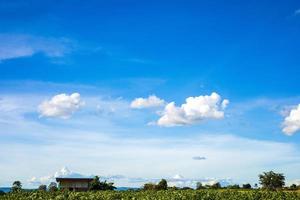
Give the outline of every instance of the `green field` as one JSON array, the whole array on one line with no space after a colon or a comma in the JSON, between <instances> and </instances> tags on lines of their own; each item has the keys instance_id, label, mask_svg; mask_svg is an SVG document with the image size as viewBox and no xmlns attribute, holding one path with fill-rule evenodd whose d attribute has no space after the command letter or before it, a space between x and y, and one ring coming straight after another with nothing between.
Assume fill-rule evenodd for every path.
<instances>
[{"instance_id":1,"label":"green field","mask_svg":"<svg viewBox=\"0 0 300 200\"><path fill-rule=\"evenodd\" d=\"M54 200L61 200L65 199L76 200L132 200L199 200L257 200L300 200L300 192L283 191L271 192L273 191L251 190L229 190L227 189L213 190L208 190L177 190L155 191L109 191L87 192L38 192L21 192L11 193L1 196L0 195L0 200L13 200L17 199L24 200L45 200L49 199Z\"/></svg>"}]
</instances>

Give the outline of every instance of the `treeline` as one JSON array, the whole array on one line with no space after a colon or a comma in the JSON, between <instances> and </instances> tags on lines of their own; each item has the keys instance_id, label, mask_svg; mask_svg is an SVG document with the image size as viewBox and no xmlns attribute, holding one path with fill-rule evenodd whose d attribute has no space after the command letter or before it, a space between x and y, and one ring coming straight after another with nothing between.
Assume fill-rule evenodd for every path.
<instances>
[{"instance_id":1,"label":"treeline","mask_svg":"<svg viewBox=\"0 0 300 200\"><path fill-rule=\"evenodd\" d=\"M280 173L276 173L272 171L268 171L270 172L264 172L258 176L259 178L259 184L261 185L261 189L272 190L300 190L300 185L293 184L288 187L285 186L285 177L284 175ZM230 185L222 187L220 183L218 182L215 183L210 185L204 185L200 182L198 182L196 186L196 190L209 189L245 189L243 190L250 189L258 189L258 184L254 184L252 188L251 183L242 184L241 186L237 184ZM193 188L187 187L179 188L174 186L170 187L169 188L167 182L164 178L157 184L151 183L147 183L143 186L143 190L165 190L169 189L178 190L194 190Z\"/></svg>"},{"instance_id":2,"label":"treeline","mask_svg":"<svg viewBox=\"0 0 300 200\"><path fill-rule=\"evenodd\" d=\"M209 185L203 185L199 182L197 183L196 190L213 189L242 189L246 190L255 189L262 189L275 191L276 190L300 190L300 185L293 184L288 187L285 186L285 176L280 173L276 173L272 171L264 172L258 176L259 178L259 183L261 187L259 188L257 183L252 187L249 183L241 185L235 184L234 185L222 186L219 182ZM189 187L185 187L181 188L173 186L168 186L167 180L163 179L156 184L154 183L147 183L139 190L150 190L154 191L165 190L195 190ZM96 176L90 184L89 191L100 191L115 190L116 188L113 183L109 183L105 181L100 181L100 177ZM37 190L42 191L55 192L59 190L59 188L55 182L51 182L48 186L44 185L40 185ZM22 188L22 183L19 181L14 181L12 185L11 192L15 193L17 192L24 191ZM0 191L0 195L6 194L2 191Z\"/></svg>"},{"instance_id":3,"label":"treeline","mask_svg":"<svg viewBox=\"0 0 300 200\"><path fill-rule=\"evenodd\" d=\"M100 181L100 178L97 176L95 176L93 180L91 182L89 187L89 191L97 191L104 190L102 191L111 190L115 190L116 188L113 183L105 181ZM60 190L56 183L55 182L51 182L48 186L44 185L40 185L37 190L39 191L50 192L55 192L59 190ZM26 191L23 189L22 188L22 183L19 181L14 181L11 188L11 192L17 192ZM4 195L5 194L4 192L0 190L0 195ZM27 191L32 191L34 190L25 190Z\"/></svg>"}]
</instances>

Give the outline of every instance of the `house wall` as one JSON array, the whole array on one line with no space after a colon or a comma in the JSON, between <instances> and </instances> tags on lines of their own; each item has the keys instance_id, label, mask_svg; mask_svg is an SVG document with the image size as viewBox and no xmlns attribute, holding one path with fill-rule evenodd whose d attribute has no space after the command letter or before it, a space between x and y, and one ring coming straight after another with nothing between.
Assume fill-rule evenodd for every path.
<instances>
[{"instance_id":1,"label":"house wall","mask_svg":"<svg viewBox=\"0 0 300 200\"><path fill-rule=\"evenodd\" d=\"M77 181L61 181L59 184L60 189L65 189L76 190L80 191L84 190L88 190L89 186L89 182Z\"/></svg>"}]
</instances>

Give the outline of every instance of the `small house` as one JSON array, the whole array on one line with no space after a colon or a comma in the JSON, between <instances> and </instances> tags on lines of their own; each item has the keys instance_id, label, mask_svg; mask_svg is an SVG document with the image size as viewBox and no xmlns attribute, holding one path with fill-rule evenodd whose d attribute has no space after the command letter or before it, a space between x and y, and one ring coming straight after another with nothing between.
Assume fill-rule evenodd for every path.
<instances>
[{"instance_id":1,"label":"small house","mask_svg":"<svg viewBox=\"0 0 300 200\"><path fill-rule=\"evenodd\" d=\"M93 179L94 178L56 178L56 182L57 181L59 185L59 189L73 191L87 191L89 188L90 184Z\"/></svg>"}]
</instances>

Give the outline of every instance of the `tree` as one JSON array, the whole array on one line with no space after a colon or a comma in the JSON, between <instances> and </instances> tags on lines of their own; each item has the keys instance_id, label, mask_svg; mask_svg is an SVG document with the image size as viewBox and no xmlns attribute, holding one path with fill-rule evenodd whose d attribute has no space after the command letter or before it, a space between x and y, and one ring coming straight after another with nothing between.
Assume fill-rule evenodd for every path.
<instances>
[{"instance_id":1,"label":"tree","mask_svg":"<svg viewBox=\"0 0 300 200\"><path fill-rule=\"evenodd\" d=\"M46 191L47 190L47 186L45 185L40 185L38 188L38 190L42 191Z\"/></svg>"},{"instance_id":2,"label":"tree","mask_svg":"<svg viewBox=\"0 0 300 200\"><path fill-rule=\"evenodd\" d=\"M233 184L235 185L229 185L225 188L232 189L240 189L240 186L237 184Z\"/></svg>"},{"instance_id":3,"label":"tree","mask_svg":"<svg viewBox=\"0 0 300 200\"><path fill-rule=\"evenodd\" d=\"M215 183L209 187L212 189L218 189L222 188L219 182Z\"/></svg>"},{"instance_id":4,"label":"tree","mask_svg":"<svg viewBox=\"0 0 300 200\"><path fill-rule=\"evenodd\" d=\"M247 183L245 184L243 184L242 187L244 189L251 189L251 187L252 189L251 184Z\"/></svg>"},{"instance_id":5,"label":"tree","mask_svg":"<svg viewBox=\"0 0 300 200\"><path fill-rule=\"evenodd\" d=\"M95 176L93 180L92 180L90 184L90 188L88 189L93 190L100 190L101 189L100 178L97 176Z\"/></svg>"},{"instance_id":6,"label":"tree","mask_svg":"<svg viewBox=\"0 0 300 200\"><path fill-rule=\"evenodd\" d=\"M289 189L292 190L297 190L298 188L296 184L291 184L293 185L290 185Z\"/></svg>"},{"instance_id":7,"label":"tree","mask_svg":"<svg viewBox=\"0 0 300 200\"><path fill-rule=\"evenodd\" d=\"M112 185L115 183L107 183L106 181L102 182L101 182L99 177L97 176L96 175L92 181L91 181L90 185L89 190L112 190L116 189L116 187Z\"/></svg>"},{"instance_id":8,"label":"tree","mask_svg":"<svg viewBox=\"0 0 300 200\"><path fill-rule=\"evenodd\" d=\"M22 185L20 181L14 181L12 187L12 192L18 192L22 190Z\"/></svg>"},{"instance_id":9,"label":"tree","mask_svg":"<svg viewBox=\"0 0 300 200\"><path fill-rule=\"evenodd\" d=\"M201 182L197 182L196 187L197 190L204 189L206 188L202 185L202 183Z\"/></svg>"},{"instance_id":10,"label":"tree","mask_svg":"<svg viewBox=\"0 0 300 200\"><path fill-rule=\"evenodd\" d=\"M161 181L157 184L156 189L159 190L167 190L168 184L167 186L167 181L165 179L161 179Z\"/></svg>"},{"instance_id":11,"label":"tree","mask_svg":"<svg viewBox=\"0 0 300 200\"><path fill-rule=\"evenodd\" d=\"M50 192L54 192L58 191L58 188L56 183L55 182L51 182L48 187L48 191Z\"/></svg>"},{"instance_id":12,"label":"tree","mask_svg":"<svg viewBox=\"0 0 300 200\"><path fill-rule=\"evenodd\" d=\"M108 184L105 180L104 182L100 182L101 188L101 190L112 190L116 189L116 187L112 185L115 183L109 182Z\"/></svg>"},{"instance_id":13,"label":"tree","mask_svg":"<svg viewBox=\"0 0 300 200\"><path fill-rule=\"evenodd\" d=\"M143 189L146 190L156 190L156 185L152 183L146 183L145 185L144 183Z\"/></svg>"},{"instance_id":14,"label":"tree","mask_svg":"<svg viewBox=\"0 0 300 200\"><path fill-rule=\"evenodd\" d=\"M0 196L1 196L6 194L4 191L0 190Z\"/></svg>"},{"instance_id":15,"label":"tree","mask_svg":"<svg viewBox=\"0 0 300 200\"><path fill-rule=\"evenodd\" d=\"M285 185L285 177L284 175L280 173L276 173L272 171L268 172L263 172L263 174L260 174L259 177L259 181L262 186L262 188L271 190L280 189Z\"/></svg>"}]
</instances>

